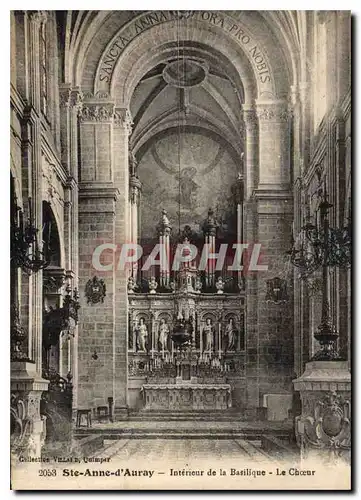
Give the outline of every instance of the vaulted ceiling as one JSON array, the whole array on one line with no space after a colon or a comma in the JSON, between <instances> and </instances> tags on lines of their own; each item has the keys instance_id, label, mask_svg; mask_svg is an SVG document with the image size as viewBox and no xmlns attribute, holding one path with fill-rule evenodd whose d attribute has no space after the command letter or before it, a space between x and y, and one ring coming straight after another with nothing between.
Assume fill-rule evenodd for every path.
<instances>
[{"instance_id":1,"label":"vaulted ceiling","mask_svg":"<svg viewBox=\"0 0 361 500\"><path fill-rule=\"evenodd\" d=\"M176 127L205 131L222 141L228 143L229 149L239 159L243 149L243 127L241 110L244 99L244 90L240 81L216 54L192 43L183 42L182 49L175 47L166 59L156 63L152 69L147 68L135 88L130 103L130 108L134 123L132 135L130 139L132 150L140 157L147 149L150 141L166 131L170 131ZM63 62L63 80L70 83L77 80L76 72L84 63L96 65L107 45L120 29L141 13L140 11L58 11L57 15ZM288 83L285 87L284 93L291 83L302 78L303 69L301 61L307 59L300 56L306 51L307 35L307 13L298 11L226 11L228 15L237 22L242 21L247 25L252 25L253 32L263 39L268 52L274 51L274 59L279 62L279 69L275 67L275 74L284 71L288 72ZM194 75L194 81L178 84L171 75L171 65L177 65L180 60L185 70L185 75Z\"/></svg>"},{"instance_id":2,"label":"vaulted ceiling","mask_svg":"<svg viewBox=\"0 0 361 500\"><path fill-rule=\"evenodd\" d=\"M140 156L147 146L147 142L163 131L178 127L184 130L193 128L206 130L214 135L218 135L232 144L238 157L242 150L240 140L240 122L241 100L239 92L226 74L221 72L217 67L204 61L182 57L176 61L171 60L154 68L143 77L136 88L131 103L131 111L134 123L131 141L134 148L139 151ZM189 78L190 81L178 81L167 76L167 70L173 66L177 67L178 62L184 69L183 79Z\"/></svg>"}]
</instances>

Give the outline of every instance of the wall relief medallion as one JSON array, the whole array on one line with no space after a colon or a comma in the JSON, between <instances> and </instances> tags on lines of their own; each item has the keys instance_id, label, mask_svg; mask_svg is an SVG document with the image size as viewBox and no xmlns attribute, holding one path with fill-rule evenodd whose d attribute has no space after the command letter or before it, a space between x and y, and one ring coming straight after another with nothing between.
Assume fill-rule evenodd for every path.
<instances>
[{"instance_id":1,"label":"wall relief medallion","mask_svg":"<svg viewBox=\"0 0 361 500\"><path fill-rule=\"evenodd\" d=\"M103 303L106 295L106 286L104 280L94 276L93 278L88 280L85 289L85 295L87 299L87 304L96 304L100 302Z\"/></svg>"}]
</instances>

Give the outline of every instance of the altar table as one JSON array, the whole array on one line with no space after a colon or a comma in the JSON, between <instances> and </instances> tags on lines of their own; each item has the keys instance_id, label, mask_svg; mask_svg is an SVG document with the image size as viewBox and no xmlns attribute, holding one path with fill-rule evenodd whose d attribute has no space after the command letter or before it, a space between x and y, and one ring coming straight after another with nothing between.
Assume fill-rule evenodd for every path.
<instances>
[{"instance_id":1,"label":"altar table","mask_svg":"<svg viewBox=\"0 0 361 500\"><path fill-rule=\"evenodd\" d=\"M232 406L231 395L231 386L228 384L200 384L185 383L181 384L143 384L142 389L146 410L170 410L174 411L181 410L224 410Z\"/></svg>"}]
</instances>

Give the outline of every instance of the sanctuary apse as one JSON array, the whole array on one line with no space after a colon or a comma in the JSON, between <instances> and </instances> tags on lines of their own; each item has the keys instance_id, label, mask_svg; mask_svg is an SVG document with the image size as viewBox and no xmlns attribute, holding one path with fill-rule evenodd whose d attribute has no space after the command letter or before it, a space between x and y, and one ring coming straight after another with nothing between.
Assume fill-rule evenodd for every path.
<instances>
[{"instance_id":1,"label":"sanctuary apse","mask_svg":"<svg viewBox=\"0 0 361 500\"><path fill-rule=\"evenodd\" d=\"M293 409L294 391L313 404L330 389L327 367L322 368L322 380L306 385L301 376L321 347L350 361L351 343L351 275L349 267L328 264L321 289L321 263L301 278L297 268L305 223L345 229L351 214L351 104L350 13L345 11L155 11L15 11L11 13L11 196L12 200L11 321L11 405L14 449L30 447L38 456L51 422L51 410L65 394L64 417L70 434L78 411L89 412L107 406L112 419L128 419L130 414L147 409L236 410L237 418L254 421L264 418L295 421L302 409ZM248 271L229 270L235 256L225 253L225 265L219 271L212 260L199 271L201 249L206 243L214 253L234 244L262 245L255 262L261 269ZM199 251L193 262L182 262L176 271L144 266L156 243L172 250L177 242L195 246ZM143 250L136 266L121 268L118 257L124 244L139 245ZM349 399L348 363L334 359L344 378L339 391ZM313 337L320 324L338 332L329 340ZM330 205L320 221L320 209Z\"/></svg>"}]
</instances>

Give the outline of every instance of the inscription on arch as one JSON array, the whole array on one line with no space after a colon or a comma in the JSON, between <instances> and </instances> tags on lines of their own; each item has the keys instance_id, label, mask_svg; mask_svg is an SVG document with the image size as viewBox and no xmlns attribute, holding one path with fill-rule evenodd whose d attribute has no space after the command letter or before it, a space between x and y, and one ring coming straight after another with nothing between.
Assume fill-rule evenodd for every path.
<instances>
[{"instance_id":1,"label":"inscription on arch","mask_svg":"<svg viewBox=\"0 0 361 500\"><path fill-rule=\"evenodd\" d=\"M259 83L263 87L268 86L272 83L271 71L267 58L253 37L248 31L229 16L225 14L212 11L186 11L183 17L186 19L196 19L212 25L221 28L239 43L247 54L252 64ZM127 46L139 35L153 26L172 21L178 18L178 11L156 11L144 14L137 17L123 28L120 34L115 37L102 58L98 70L98 86L103 87L110 83L117 61Z\"/></svg>"}]
</instances>

